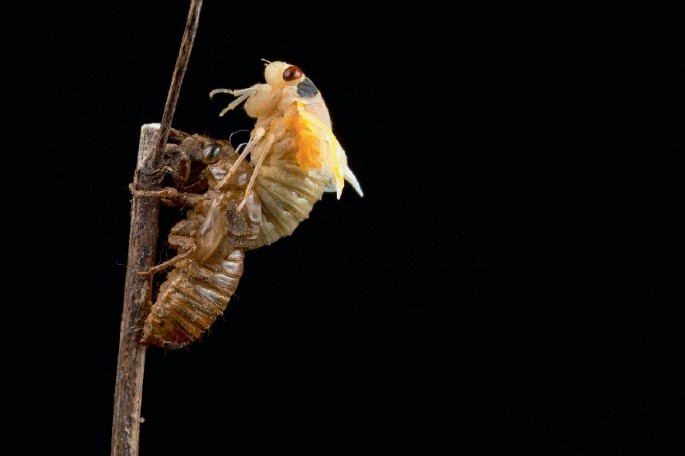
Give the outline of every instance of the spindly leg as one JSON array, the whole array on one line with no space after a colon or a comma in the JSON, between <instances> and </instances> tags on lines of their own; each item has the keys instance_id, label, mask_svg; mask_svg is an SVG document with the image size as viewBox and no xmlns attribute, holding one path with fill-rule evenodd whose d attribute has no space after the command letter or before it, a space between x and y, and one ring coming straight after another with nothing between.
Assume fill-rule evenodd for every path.
<instances>
[{"instance_id":1,"label":"spindly leg","mask_svg":"<svg viewBox=\"0 0 685 456\"><path fill-rule=\"evenodd\" d=\"M195 249L194 248L182 254L176 256L145 271L139 271L138 275L146 277L161 271L187 258L193 254Z\"/></svg>"},{"instance_id":2,"label":"spindly leg","mask_svg":"<svg viewBox=\"0 0 685 456\"><path fill-rule=\"evenodd\" d=\"M128 185L130 190L134 196L159 198L163 200L167 200L174 204L184 206L193 207L200 201L204 199L204 195L200 194L180 192L172 187L168 187L158 190L140 190L135 188L132 183Z\"/></svg>"},{"instance_id":3,"label":"spindly leg","mask_svg":"<svg viewBox=\"0 0 685 456\"><path fill-rule=\"evenodd\" d=\"M251 88L233 90L231 89L215 89L211 91L209 95L210 99L212 99L214 95L221 93L225 93L233 95L238 97L233 101L225 108L220 112L219 116L223 116L227 112L233 109L256 92L258 90L253 87L249 87Z\"/></svg>"},{"instance_id":4,"label":"spindly leg","mask_svg":"<svg viewBox=\"0 0 685 456\"><path fill-rule=\"evenodd\" d=\"M253 150L259 143L264 136L265 132L264 128L260 127L254 130L254 134L249 141L239 156L228 171L221 181L217 185L217 189L222 189L226 185L233 174L237 169L240 164Z\"/></svg>"},{"instance_id":5,"label":"spindly leg","mask_svg":"<svg viewBox=\"0 0 685 456\"><path fill-rule=\"evenodd\" d=\"M270 150L273 143L275 139L273 135L269 134L264 141L261 142L258 147L262 151L258 155L258 159L249 182L245 190L244 196L241 202L237 207L237 211L241 210L246 202L253 187L256 179L260 171L263 162Z\"/></svg>"}]
</instances>

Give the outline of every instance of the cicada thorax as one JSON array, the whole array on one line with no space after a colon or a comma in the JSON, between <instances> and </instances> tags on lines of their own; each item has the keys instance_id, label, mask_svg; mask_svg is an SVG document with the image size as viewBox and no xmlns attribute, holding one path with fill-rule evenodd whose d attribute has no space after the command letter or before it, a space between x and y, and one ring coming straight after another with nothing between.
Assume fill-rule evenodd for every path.
<instances>
[{"instance_id":1,"label":"cicada thorax","mask_svg":"<svg viewBox=\"0 0 685 456\"><path fill-rule=\"evenodd\" d=\"M251 195L241 209L237 210L238 203L243 199L246 184L252 172L252 166L242 162L230 179L217 189L218 183L235 162L238 155L230 148L220 143L212 143L201 148L205 154L221 156L216 162L205 164L203 180L209 189L193 198L185 197L192 207L187 213L185 218L174 225L169 234L168 243L177 250L177 260L159 288L154 302L144 323L141 343L168 349L180 348L201 337L225 310L230 299L235 292L243 272L244 251L254 245L261 228L261 209L258 197ZM202 143L209 140L204 137L193 137L192 140Z\"/></svg>"}]
</instances>

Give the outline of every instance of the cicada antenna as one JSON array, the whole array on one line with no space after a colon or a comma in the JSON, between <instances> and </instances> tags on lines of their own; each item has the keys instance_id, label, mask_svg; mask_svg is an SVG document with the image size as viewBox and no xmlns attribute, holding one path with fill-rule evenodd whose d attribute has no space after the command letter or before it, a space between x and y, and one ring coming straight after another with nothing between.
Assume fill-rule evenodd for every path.
<instances>
[{"instance_id":1,"label":"cicada antenna","mask_svg":"<svg viewBox=\"0 0 685 456\"><path fill-rule=\"evenodd\" d=\"M237 133L242 132L248 132L252 130L248 129L241 129L235 131L230 134L228 140L231 145L232 145L232 136Z\"/></svg>"}]
</instances>

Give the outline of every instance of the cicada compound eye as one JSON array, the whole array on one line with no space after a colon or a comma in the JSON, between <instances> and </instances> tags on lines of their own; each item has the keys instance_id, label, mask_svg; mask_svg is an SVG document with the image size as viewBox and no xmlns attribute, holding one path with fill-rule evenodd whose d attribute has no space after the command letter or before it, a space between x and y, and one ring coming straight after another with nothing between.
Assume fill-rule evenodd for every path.
<instances>
[{"instance_id":1,"label":"cicada compound eye","mask_svg":"<svg viewBox=\"0 0 685 456\"><path fill-rule=\"evenodd\" d=\"M212 163L216 162L219 158L219 156L221 149L220 145L216 144L211 144L207 146L202 150L202 160L206 163Z\"/></svg>"},{"instance_id":2,"label":"cicada compound eye","mask_svg":"<svg viewBox=\"0 0 685 456\"><path fill-rule=\"evenodd\" d=\"M302 72L300 68L294 65L290 66L284 70L283 75L283 79L286 81L293 81L298 79L302 77Z\"/></svg>"}]
</instances>

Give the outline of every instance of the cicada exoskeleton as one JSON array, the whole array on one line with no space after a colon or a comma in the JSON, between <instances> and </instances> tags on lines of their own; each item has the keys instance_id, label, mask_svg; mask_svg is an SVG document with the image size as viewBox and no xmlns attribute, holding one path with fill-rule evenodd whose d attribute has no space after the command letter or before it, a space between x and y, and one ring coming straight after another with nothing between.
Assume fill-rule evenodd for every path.
<instances>
[{"instance_id":1,"label":"cicada exoskeleton","mask_svg":"<svg viewBox=\"0 0 685 456\"><path fill-rule=\"evenodd\" d=\"M170 203L189 207L186 217L174 225L168 236L168 244L176 249L176 256L145 272L151 274L171 268L161 285L144 323L141 343L175 350L199 338L225 310L230 299L235 292L243 272L244 252L256 242L261 226L261 209L258 197L254 195L244 198L246 187L253 170L248 162L239 163L232 175L226 178L228 170L232 168L239 156L226 141L213 141L208 138L196 135L186 137L179 146L171 144L167 148L175 183L182 188L206 189L200 193L183 192L172 186L157 192L137 191L144 196L157 196Z\"/></svg>"}]
</instances>

